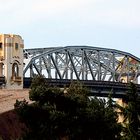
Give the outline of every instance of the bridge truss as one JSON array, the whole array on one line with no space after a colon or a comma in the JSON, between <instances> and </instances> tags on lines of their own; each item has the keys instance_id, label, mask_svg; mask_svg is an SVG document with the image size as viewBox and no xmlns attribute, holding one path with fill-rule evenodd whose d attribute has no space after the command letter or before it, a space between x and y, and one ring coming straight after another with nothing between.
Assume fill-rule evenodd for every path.
<instances>
[{"instance_id":1,"label":"bridge truss","mask_svg":"<svg viewBox=\"0 0 140 140\"><path fill-rule=\"evenodd\" d=\"M39 75L43 75L47 78L58 79L69 79L88 80L103 81L124 82L128 83L126 82L132 81L137 83L138 76L140 75L140 59L133 55L129 53L117 50L111 49L102 48L87 46L69 46L65 47L51 48L29 49L25 49L24 52L25 62L24 73L24 77L35 77L33 76L37 74Z\"/></svg>"}]
</instances>

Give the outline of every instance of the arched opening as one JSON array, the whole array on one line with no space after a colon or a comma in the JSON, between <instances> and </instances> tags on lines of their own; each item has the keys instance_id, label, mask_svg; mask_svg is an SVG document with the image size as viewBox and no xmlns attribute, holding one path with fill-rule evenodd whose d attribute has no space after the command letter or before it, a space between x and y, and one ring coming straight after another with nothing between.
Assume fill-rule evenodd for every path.
<instances>
[{"instance_id":1,"label":"arched opening","mask_svg":"<svg viewBox=\"0 0 140 140\"><path fill-rule=\"evenodd\" d=\"M11 81L14 82L18 82L18 84L21 84L22 80L21 76L19 74L19 65L18 61L16 62L14 62L12 66L12 72Z\"/></svg>"},{"instance_id":2,"label":"arched opening","mask_svg":"<svg viewBox=\"0 0 140 140\"><path fill-rule=\"evenodd\" d=\"M12 70L12 77L18 77L19 75L19 68L17 63L13 63Z\"/></svg>"},{"instance_id":3,"label":"arched opening","mask_svg":"<svg viewBox=\"0 0 140 140\"><path fill-rule=\"evenodd\" d=\"M0 66L0 89L3 85L4 86L6 81L5 80L4 69L4 65L1 61Z\"/></svg>"},{"instance_id":4,"label":"arched opening","mask_svg":"<svg viewBox=\"0 0 140 140\"><path fill-rule=\"evenodd\" d=\"M4 76L4 64L2 63L0 63L0 77Z\"/></svg>"}]
</instances>

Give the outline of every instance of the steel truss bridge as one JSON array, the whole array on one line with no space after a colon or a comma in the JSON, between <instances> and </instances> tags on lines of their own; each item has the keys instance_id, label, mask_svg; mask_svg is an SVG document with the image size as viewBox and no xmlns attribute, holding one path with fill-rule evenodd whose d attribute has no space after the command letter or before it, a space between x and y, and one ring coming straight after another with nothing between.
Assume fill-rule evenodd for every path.
<instances>
[{"instance_id":1,"label":"steel truss bridge","mask_svg":"<svg viewBox=\"0 0 140 140\"><path fill-rule=\"evenodd\" d=\"M24 73L24 77L28 77L32 78L36 75L43 75L48 79L53 79L57 80L57 82L65 84L67 84L67 81L74 80L78 80L85 81L85 84L89 82L91 80L90 85L94 85L91 83L99 83L100 81L100 84L94 84L99 89L102 87L101 85L111 86L106 91L107 92L113 88L113 89L115 94L122 93L124 92L121 85L125 83L131 82L138 83L138 78L140 74L140 59L137 57L129 53L117 50L112 49L102 48L87 46L65 46L67 47L46 48L28 49L24 49L24 57L25 65L23 73ZM112 87L114 87L115 83L119 87L116 89ZM102 89L105 91L105 87ZM96 87L96 91L99 92L97 89ZM94 87L95 89L95 86L91 86ZM93 88L92 91L94 90Z\"/></svg>"}]
</instances>

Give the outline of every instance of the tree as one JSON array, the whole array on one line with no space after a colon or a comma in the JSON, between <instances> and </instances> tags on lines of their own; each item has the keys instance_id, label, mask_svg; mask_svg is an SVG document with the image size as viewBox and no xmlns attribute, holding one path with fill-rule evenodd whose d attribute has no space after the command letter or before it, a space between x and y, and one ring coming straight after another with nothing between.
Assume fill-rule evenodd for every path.
<instances>
[{"instance_id":1,"label":"tree","mask_svg":"<svg viewBox=\"0 0 140 140\"><path fill-rule=\"evenodd\" d=\"M99 99L95 97L89 99L88 93L89 91L84 88L79 82L72 83L68 89L61 90L58 88L54 88L49 87L44 77L37 77L33 80L29 94L30 99L35 102L30 105L25 101L19 101L15 104L15 108L22 119L25 123L29 129L25 138L23 139L34 140L61 140L62 138L66 138L69 140L93 140L119 139L121 130L120 126L117 122L118 117L116 112L112 109L110 105L108 105L104 99Z\"/></svg>"},{"instance_id":2,"label":"tree","mask_svg":"<svg viewBox=\"0 0 140 140\"><path fill-rule=\"evenodd\" d=\"M123 139L130 140L136 140L140 139L140 97L138 96L137 89L136 85L133 83L129 83L129 90L126 95L126 97L123 101L126 103L125 107L123 107L119 106L119 107L122 112L121 114L122 114L124 119L123 121L124 125L123 134Z\"/></svg>"}]
</instances>

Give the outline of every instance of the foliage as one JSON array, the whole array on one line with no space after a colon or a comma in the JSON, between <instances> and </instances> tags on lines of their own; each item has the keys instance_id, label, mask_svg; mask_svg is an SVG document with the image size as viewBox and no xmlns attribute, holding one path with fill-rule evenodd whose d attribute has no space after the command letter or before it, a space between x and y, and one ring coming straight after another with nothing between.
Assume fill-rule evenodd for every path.
<instances>
[{"instance_id":1,"label":"foliage","mask_svg":"<svg viewBox=\"0 0 140 140\"><path fill-rule=\"evenodd\" d=\"M136 85L134 83L130 83L129 86L129 90L127 94L126 95L126 99L125 97L124 101L126 104L126 106L124 107L119 106L119 107L122 112L122 114L124 118L123 124L124 122L123 135L123 139L128 140L136 140L140 139L140 97L138 96L137 89Z\"/></svg>"},{"instance_id":2,"label":"foliage","mask_svg":"<svg viewBox=\"0 0 140 140\"><path fill-rule=\"evenodd\" d=\"M89 98L88 95L88 91L80 83L76 82L72 83L68 89L62 90L55 88L50 88L49 86L43 77L37 77L33 80L29 94L30 94L30 99L35 102L30 105L25 101L19 101L15 104L15 108L17 112L21 118L26 124L29 129L24 139L31 140L58 140L63 138L67 138L69 140L107 140L111 139L112 140L120 138L121 126L117 122L117 118L118 118L117 114L111 106L111 99L108 104L104 99L99 99L95 97Z\"/></svg>"}]
</instances>

